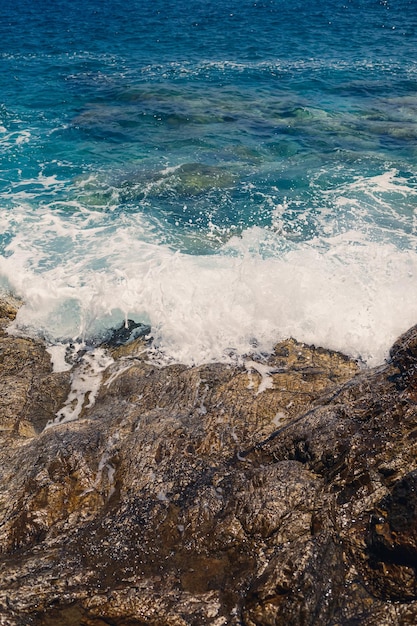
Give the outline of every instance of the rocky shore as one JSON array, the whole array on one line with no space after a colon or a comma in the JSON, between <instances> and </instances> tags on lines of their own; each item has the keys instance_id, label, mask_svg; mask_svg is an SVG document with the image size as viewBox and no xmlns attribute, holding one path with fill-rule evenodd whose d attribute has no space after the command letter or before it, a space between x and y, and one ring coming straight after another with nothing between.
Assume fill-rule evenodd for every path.
<instances>
[{"instance_id":1,"label":"rocky shore","mask_svg":"<svg viewBox=\"0 0 417 626\"><path fill-rule=\"evenodd\" d=\"M213 626L332 625L391 626L417 623L417 327L410 330L393 345L389 362L375 369L366 369L340 354L288 340L277 345L274 354L264 360L248 358L243 367L215 364L191 368L179 365L159 367L149 361L141 336L127 345L107 346L108 365L97 379L97 389L84 392L78 418L60 423L56 417L68 399L84 361L76 362L71 371L55 373L43 342L7 335L6 327L16 313L16 302L3 300L0 307L0 624L6 626Z\"/></svg>"}]
</instances>

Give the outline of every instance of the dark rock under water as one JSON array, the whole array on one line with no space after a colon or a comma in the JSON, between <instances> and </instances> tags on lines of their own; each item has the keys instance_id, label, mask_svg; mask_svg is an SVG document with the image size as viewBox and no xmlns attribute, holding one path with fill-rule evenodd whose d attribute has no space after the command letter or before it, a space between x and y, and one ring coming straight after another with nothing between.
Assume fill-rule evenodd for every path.
<instances>
[{"instance_id":1,"label":"dark rock under water","mask_svg":"<svg viewBox=\"0 0 417 626\"><path fill-rule=\"evenodd\" d=\"M129 319L118 328L117 328L112 331L105 343L110 347L112 347L129 344L140 337L146 337L151 332L151 328L149 325Z\"/></svg>"},{"instance_id":2,"label":"dark rock under water","mask_svg":"<svg viewBox=\"0 0 417 626\"><path fill-rule=\"evenodd\" d=\"M383 626L417 623L417 331L414 327L394 344L389 363L375 369L362 369L342 355L289 340L279 344L266 362L247 361L245 368L216 364L190 368L178 364L160 368L148 362L142 338L113 350L114 363L105 371L95 402L86 400L80 419L44 429L68 397L72 372L54 373L42 342L8 336L4 329L15 313L13 302L0 305L0 624L10 626L95 626L306 625L354 624Z\"/></svg>"}]
</instances>

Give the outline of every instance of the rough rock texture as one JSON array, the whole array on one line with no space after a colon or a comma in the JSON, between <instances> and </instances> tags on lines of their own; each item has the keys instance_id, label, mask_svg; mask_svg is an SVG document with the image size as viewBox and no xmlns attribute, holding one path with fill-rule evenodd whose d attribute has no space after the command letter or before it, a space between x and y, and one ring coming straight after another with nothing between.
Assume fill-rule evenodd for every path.
<instances>
[{"instance_id":1,"label":"rough rock texture","mask_svg":"<svg viewBox=\"0 0 417 626\"><path fill-rule=\"evenodd\" d=\"M31 437L42 431L47 421L52 418L67 397L69 389L69 374L51 375L51 369L50 358L42 343L27 339L7 336L4 330L16 314L16 307L19 303L11 298L0 302L0 434L16 432L23 436Z\"/></svg>"},{"instance_id":2,"label":"rough rock texture","mask_svg":"<svg viewBox=\"0 0 417 626\"><path fill-rule=\"evenodd\" d=\"M344 625L392 626L417 623L417 333L414 327L392 347L390 363L375 369L362 369L342 355L289 341L279 344L271 357L262 361L248 359L245 366L208 365L192 368L176 365L160 368L149 362L141 339L113 350L114 363L106 369L95 403L89 401L78 420L44 428L64 403L69 391L69 373L54 374L42 343L0 334L0 624L10 626L103 626ZM2 305L0 315L5 322L13 316L13 306Z\"/></svg>"}]
</instances>

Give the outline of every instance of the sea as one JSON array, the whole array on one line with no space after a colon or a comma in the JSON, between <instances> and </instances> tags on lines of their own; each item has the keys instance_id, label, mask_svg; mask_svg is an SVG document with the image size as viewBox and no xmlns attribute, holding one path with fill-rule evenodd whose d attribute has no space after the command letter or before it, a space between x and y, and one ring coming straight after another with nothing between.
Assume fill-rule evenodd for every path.
<instances>
[{"instance_id":1,"label":"sea","mask_svg":"<svg viewBox=\"0 0 417 626\"><path fill-rule=\"evenodd\" d=\"M417 0L5 0L0 3L0 291L20 298L24 302L9 332L43 338L50 346L95 345L129 320L150 326L151 352L157 362L193 364L236 361L251 353L269 354L276 343L288 337L343 352L372 367L384 362L396 337L417 322Z\"/></svg>"}]
</instances>

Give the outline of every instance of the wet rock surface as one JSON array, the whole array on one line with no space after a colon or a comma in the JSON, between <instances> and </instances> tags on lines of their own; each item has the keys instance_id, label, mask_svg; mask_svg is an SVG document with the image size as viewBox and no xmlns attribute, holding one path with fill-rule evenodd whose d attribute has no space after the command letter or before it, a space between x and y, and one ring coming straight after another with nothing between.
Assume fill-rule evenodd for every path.
<instances>
[{"instance_id":1,"label":"wet rock surface","mask_svg":"<svg viewBox=\"0 0 417 626\"><path fill-rule=\"evenodd\" d=\"M141 626L325 624L403 625L417 623L417 330L413 328L395 343L388 363L376 369L364 369L342 355L290 341L281 342L269 358L249 357L241 367L215 364L191 368L179 365L158 367L148 359L145 342L139 337L128 344L107 347L114 360L104 371L97 394L86 398L78 420L50 424L65 402L80 362L69 372L55 373L42 342L8 336L5 328L15 312L16 303L5 302L0 305L0 624L15 626Z\"/></svg>"}]
</instances>

